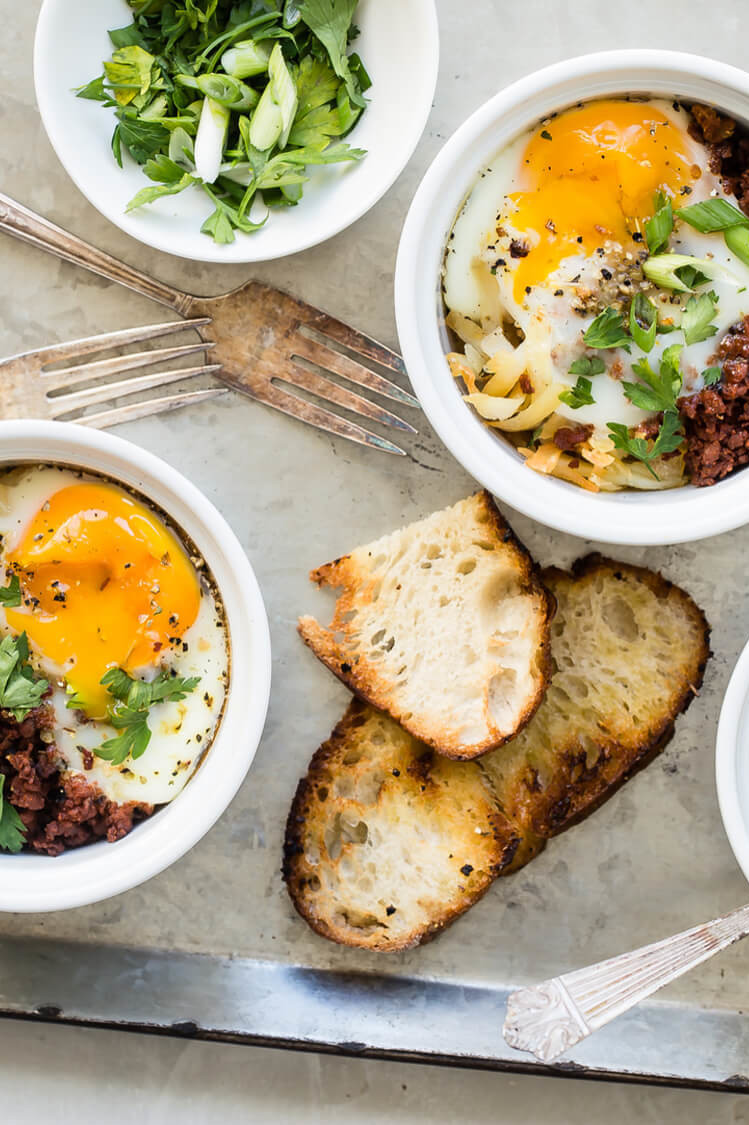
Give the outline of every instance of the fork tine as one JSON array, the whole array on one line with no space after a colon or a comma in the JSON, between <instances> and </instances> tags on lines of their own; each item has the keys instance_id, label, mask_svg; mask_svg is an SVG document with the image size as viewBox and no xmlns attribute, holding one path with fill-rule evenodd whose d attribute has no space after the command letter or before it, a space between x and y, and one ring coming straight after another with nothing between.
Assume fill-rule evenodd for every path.
<instances>
[{"instance_id":1,"label":"fork tine","mask_svg":"<svg viewBox=\"0 0 749 1125\"><path fill-rule=\"evenodd\" d=\"M287 382L357 414L411 433L417 432L411 425L382 407L326 378L317 372L306 368L292 361L276 378L283 382Z\"/></svg>"},{"instance_id":2,"label":"fork tine","mask_svg":"<svg viewBox=\"0 0 749 1125\"><path fill-rule=\"evenodd\" d=\"M85 416L75 420L77 424L81 424L99 428L103 428L122 423L136 420L159 413L169 412L187 406L224 396L229 393L228 388L210 388L202 390L180 393L132 404Z\"/></svg>"},{"instance_id":3,"label":"fork tine","mask_svg":"<svg viewBox=\"0 0 749 1125\"><path fill-rule=\"evenodd\" d=\"M401 456L406 456L405 452L390 441L368 431L357 424L341 418L332 412L317 406L271 383L258 383L250 387L243 385L242 389L244 393L296 419L359 444Z\"/></svg>"},{"instance_id":4,"label":"fork tine","mask_svg":"<svg viewBox=\"0 0 749 1125\"><path fill-rule=\"evenodd\" d=\"M206 350L214 345L202 342L116 356L103 360L86 363L42 374L46 390L58 390L82 382L105 377L191 355Z\"/></svg>"},{"instance_id":5,"label":"fork tine","mask_svg":"<svg viewBox=\"0 0 749 1125\"><path fill-rule=\"evenodd\" d=\"M305 316L304 320L300 322L300 329L307 325L316 328L319 332L353 351L374 361L398 373L407 374L402 357L397 353L339 320L319 310L314 310L314 315Z\"/></svg>"},{"instance_id":6,"label":"fork tine","mask_svg":"<svg viewBox=\"0 0 749 1125\"><path fill-rule=\"evenodd\" d=\"M149 325L88 337L27 352L20 354L37 356L45 366L68 359L134 343L139 343L162 336L193 329L197 329L211 323L211 317L201 317L187 320L180 320L154 325Z\"/></svg>"},{"instance_id":7,"label":"fork tine","mask_svg":"<svg viewBox=\"0 0 749 1125\"><path fill-rule=\"evenodd\" d=\"M212 364L149 374L63 395L47 400L52 417L58 418L62 415L77 409L105 402L116 398L130 396L142 391L207 374L214 374L221 370L221 364Z\"/></svg>"},{"instance_id":8,"label":"fork tine","mask_svg":"<svg viewBox=\"0 0 749 1125\"><path fill-rule=\"evenodd\" d=\"M294 354L316 364L323 369L336 374L382 395L419 409L418 400L398 386L354 360L321 344L309 337L299 334L294 340Z\"/></svg>"}]
</instances>

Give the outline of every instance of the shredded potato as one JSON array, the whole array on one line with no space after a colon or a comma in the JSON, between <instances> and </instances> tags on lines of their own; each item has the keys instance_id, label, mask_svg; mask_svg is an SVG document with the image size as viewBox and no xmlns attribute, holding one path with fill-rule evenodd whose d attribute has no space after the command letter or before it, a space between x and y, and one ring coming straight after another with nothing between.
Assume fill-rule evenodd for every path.
<instances>
[{"instance_id":1,"label":"shredded potato","mask_svg":"<svg viewBox=\"0 0 749 1125\"><path fill-rule=\"evenodd\" d=\"M484 356L492 354L481 347L484 336L482 328L473 321L453 309L446 318L446 326L457 335L464 344L469 344L483 352Z\"/></svg>"},{"instance_id":2,"label":"shredded potato","mask_svg":"<svg viewBox=\"0 0 749 1125\"><path fill-rule=\"evenodd\" d=\"M489 423L504 430L515 432L533 429L546 419L548 415L554 411L559 402L559 395L565 388L559 384L552 384L539 395L534 397L530 404L505 422Z\"/></svg>"},{"instance_id":3,"label":"shredded potato","mask_svg":"<svg viewBox=\"0 0 749 1125\"><path fill-rule=\"evenodd\" d=\"M562 451L552 442L544 442L534 452L521 447L520 452L526 457L525 464L539 473L549 474L553 473L562 456Z\"/></svg>"},{"instance_id":4,"label":"shredded potato","mask_svg":"<svg viewBox=\"0 0 749 1125\"><path fill-rule=\"evenodd\" d=\"M516 413L524 401L524 395L517 399L494 396L481 392L476 392L464 396L465 400L470 403L485 420L495 422L503 422Z\"/></svg>"},{"instance_id":5,"label":"shredded potato","mask_svg":"<svg viewBox=\"0 0 749 1125\"><path fill-rule=\"evenodd\" d=\"M475 261L473 267L483 295L481 324L453 310L446 319L447 326L463 341L464 354L450 353L447 357L453 376L463 382L468 392L464 397L489 427L505 433L523 457L525 465L534 471L566 481L591 492L612 492L624 489L654 490L678 487L686 483L683 454L653 462L658 480L649 471L647 466L617 449L608 435L595 431L572 452L560 449L552 439L560 427L570 426L570 419L556 413L564 386L554 382L548 339L541 325L530 323L524 340L516 346L504 333L493 277ZM528 436L533 431L535 448L528 448Z\"/></svg>"},{"instance_id":6,"label":"shredded potato","mask_svg":"<svg viewBox=\"0 0 749 1125\"><path fill-rule=\"evenodd\" d=\"M477 393L476 377L473 371L465 361L464 357L456 353L449 353L446 357L452 374L454 378L463 380L470 393Z\"/></svg>"}]
</instances>

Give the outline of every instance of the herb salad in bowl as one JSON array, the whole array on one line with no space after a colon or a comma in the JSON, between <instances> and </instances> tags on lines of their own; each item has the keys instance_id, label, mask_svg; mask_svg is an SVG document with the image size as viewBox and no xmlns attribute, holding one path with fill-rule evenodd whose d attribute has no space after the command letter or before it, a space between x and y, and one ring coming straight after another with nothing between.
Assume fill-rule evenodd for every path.
<instances>
[{"instance_id":1,"label":"herb salad in bowl","mask_svg":"<svg viewBox=\"0 0 749 1125\"><path fill-rule=\"evenodd\" d=\"M261 261L302 250L334 235L365 213L390 186L411 155L426 122L436 81L438 45L434 0L193 0L184 7L169 0L84 0L73 7L62 0L45 0L39 20L35 49L35 77L39 107L52 144L73 180L101 212L127 232L158 249L199 260L229 262ZM405 122L399 109L403 98L410 107Z\"/></svg>"}]
</instances>

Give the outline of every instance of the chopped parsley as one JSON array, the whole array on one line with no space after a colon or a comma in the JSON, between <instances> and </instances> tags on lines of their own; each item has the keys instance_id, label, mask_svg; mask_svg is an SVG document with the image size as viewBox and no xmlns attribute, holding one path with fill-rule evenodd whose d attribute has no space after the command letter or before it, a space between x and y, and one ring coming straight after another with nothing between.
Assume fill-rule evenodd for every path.
<instances>
[{"instance_id":1,"label":"chopped parsley","mask_svg":"<svg viewBox=\"0 0 749 1125\"><path fill-rule=\"evenodd\" d=\"M722 370L720 366L713 365L703 370L702 375L703 384L706 388L712 386L720 382L722 375Z\"/></svg>"},{"instance_id":2,"label":"chopped parsley","mask_svg":"<svg viewBox=\"0 0 749 1125\"><path fill-rule=\"evenodd\" d=\"M632 369L642 382L638 383L623 382L622 386L626 397L636 406L647 411L656 412L675 411L677 399L682 387L682 374L679 363L682 345L675 344L665 349L660 362L658 373L654 372L648 360L644 358L633 363Z\"/></svg>"},{"instance_id":3,"label":"chopped parsley","mask_svg":"<svg viewBox=\"0 0 749 1125\"><path fill-rule=\"evenodd\" d=\"M705 340L715 335L718 330L717 325L710 323L717 310L717 296L711 292L690 297L686 304L681 324L685 342L688 345Z\"/></svg>"},{"instance_id":4,"label":"chopped parsley","mask_svg":"<svg viewBox=\"0 0 749 1125\"><path fill-rule=\"evenodd\" d=\"M569 368L569 373L577 375L589 377L603 373L606 369L604 361L598 356L589 357L587 356L581 356L572 363Z\"/></svg>"},{"instance_id":5,"label":"chopped parsley","mask_svg":"<svg viewBox=\"0 0 749 1125\"><path fill-rule=\"evenodd\" d=\"M27 636L25 632L17 636L8 635L0 643L0 709L10 712L15 719L20 722L35 708L39 705L48 687L48 682L43 679L34 679L34 673L28 661L29 651Z\"/></svg>"},{"instance_id":6,"label":"chopped parsley","mask_svg":"<svg viewBox=\"0 0 749 1125\"><path fill-rule=\"evenodd\" d=\"M592 383L590 379L580 375L577 379L576 384L570 389L560 393L559 397L561 401L573 409L578 409L586 405L591 405L596 402L592 394Z\"/></svg>"},{"instance_id":7,"label":"chopped parsley","mask_svg":"<svg viewBox=\"0 0 749 1125\"><path fill-rule=\"evenodd\" d=\"M0 849L15 854L21 851L24 845L26 837L26 829L17 811L4 797L3 793L5 780L5 776L0 773Z\"/></svg>"},{"instance_id":8,"label":"chopped parsley","mask_svg":"<svg viewBox=\"0 0 749 1125\"><path fill-rule=\"evenodd\" d=\"M178 701L183 699L199 684L199 677L183 678L173 676L167 671L162 671L154 681L146 682L132 678L122 668L113 668L108 671L101 681L115 701L109 708L108 721L121 733L114 738L107 740L93 751L96 756L115 765L121 765L127 758L138 759L145 753L151 738L151 731L148 723L149 711L152 705L166 701Z\"/></svg>"},{"instance_id":9,"label":"chopped parsley","mask_svg":"<svg viewBox=\"0 0 749 1125\"><path fill-rule=\"evenodd\" d=\"M17 574L13 574L10 578L8 586L4 587L0 587L0 605L4 608L14 608L19 607L22 603L21 587L19 578Z\"/></svg>"},{"instance_id":10,"label":"chopped parsley","mask_svg":"<svg viewBox=\"0 0 749 1125\"><path fill-rule=\"evenodd\" d=\"M642 462L655 479L659 479L651 463L662 455L677 450L684 440L684 435L680 431L680 420L676 411L670 411L665 414L658 434L654 442L650 443L644 438L632 436L625 424L612 422L608 423L609 436L617 449Z\"/></svg>"},{"instance_id":11,"label":"chopped parsley","mask_svg":"<svg viewBox=\"0 0 749 1125\"><path fill-rule=\"evenodd\" d=\"M626 351L630 350L630 338L627 333L622 314L611 307L607 307L594 320L583 335L583 343L592 348L604 349L621 347Z\"/></svg>"}]
</instances>

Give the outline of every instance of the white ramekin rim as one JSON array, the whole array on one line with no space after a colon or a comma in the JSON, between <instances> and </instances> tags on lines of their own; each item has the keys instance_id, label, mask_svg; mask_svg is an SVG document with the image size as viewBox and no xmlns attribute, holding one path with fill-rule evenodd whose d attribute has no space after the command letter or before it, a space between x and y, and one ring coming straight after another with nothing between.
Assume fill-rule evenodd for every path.
<instances>
[{"instance_id":1,"label":"white ramekin rim","mask_svg":"<svg viewBox=\"0 0 749 1125\"><path fill-rule=\"evenodd\" d=\"M716 740L715 778L720 812L728 839L736 860L749 882L749 768L749 737L749 641L741 653L731 676L721 709Z\"/></svg>"},{"instance_id":2,"label":"white ramekin rim","mask_svg":"<svg viewBox=\"0 0 749 1125\"><path fill-rule=\"evenodd\" d=\"M702 538L738 527L749 521L749 491L745 469L709 488L685 487L665 492L589 494L571 484L526 470L519 455L493 433L463 403L445 361L439 326L439 277L446 239L461 204L482 169L510 138L546 114L588 98L628 92L704 100L749 120L749 73L701 56L651 49L603 52L569 59L538 71L502 90L473 113L444 145L425 175L414 198L402 232L395 273L395 309L400 344L411 382L430 423L452 454L477 481L515 509L552 528L607 543L641 545L683 542Z\"/></svg>"},{"instance_id":3,"label":"white ramekin rim","mask_svg":"<svg viewBox=\"0 0 749 1125\"><path fill-rule=\"evenodd\" d=\"M22 420L0 423L0 463L39 462L65 463L108 475L136 489L165 511L195 544L213 574L224 604L231 646L231 677L226 706L218 731L200 767L176 799L115 844L101 842L52 857L40 855L0 855L0 911L37 912L60 910L100 901L135 887L168 867L195 845L228 807L247 774L262 735L270 694L271 670L270 634L261 592L247 556L225 519L192 483L160 458L117 436L68 423Z\"/></svg>"}]
</instances>

